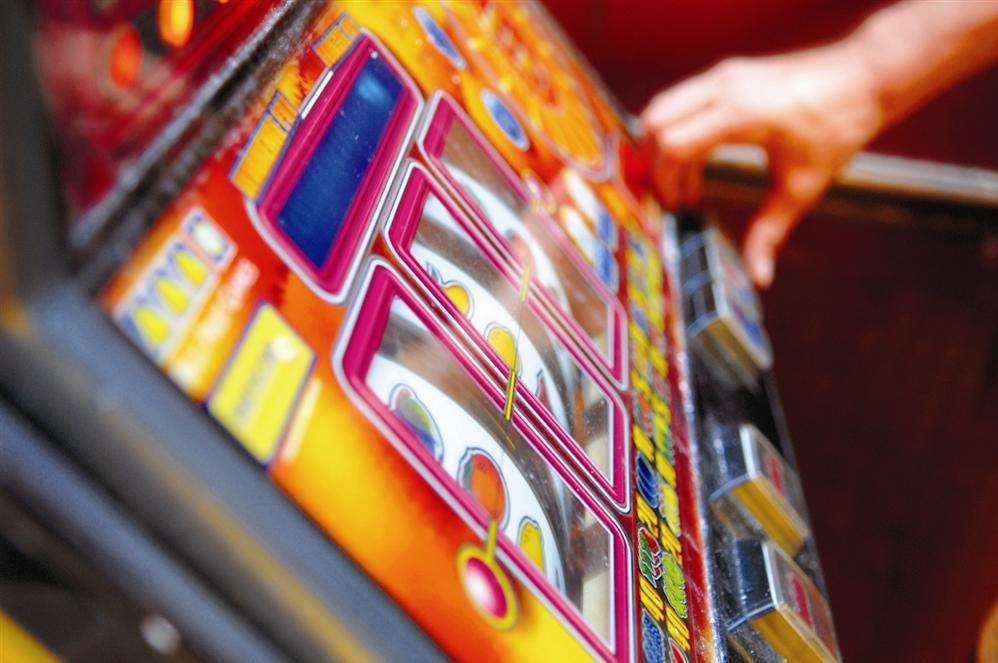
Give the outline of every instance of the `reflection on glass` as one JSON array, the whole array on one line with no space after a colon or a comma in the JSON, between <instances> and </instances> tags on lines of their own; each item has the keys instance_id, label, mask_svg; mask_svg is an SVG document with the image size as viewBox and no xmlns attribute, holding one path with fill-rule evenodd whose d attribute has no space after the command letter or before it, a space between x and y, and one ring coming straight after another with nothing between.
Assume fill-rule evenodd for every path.
<instances>
[{"instance_id":1,"label":"reflection on glass","mask_svg":"<svg viewBox=\"0 0 998 663\"><path fill-rule=\"evenodd\" d=\"M576 320L606 357L610 357L609 305L582 272L580 266L571 259L564 246L557 241L551 231L531 208L528 199L521 197L461 123L457 121L450 124L443 146L442 162L457 183L475 202L498 233L504 238L519 261L530 266L532 272L553 296L559 305Z\"/></svg>"},{"instance_id":2,"label":"reflection on glass","mask_svg":"<svg viewBox=\"0 0 998 663\"><path fill-rule=\"evenodd\" d=\"M536 397L560 426L579 444L595 465L607 477L610 473L610 402L605 394L564 345L550 330L527 303L521 301L518 289L483 252L438 199L431 193L426 197L418 227L409 251L420 265L502 360L508 369L515 362L519 382Z\"/></svg>"},{"instance_id":3,"label":"reflection on glass","mask_svg":"<svg viewBox=\"0 0 998 663\"><path fill-rule=\"evenodd\" d=\"M401 299L394 299L384 331L364 379L369 388L415 436L442 466L498 524L501 532L529 558L547 580L577 608L597 634L608 640L612 631L610 568L610 534L513 426L504 420L500 411L444 344L433 334Z\"/></svg>"}]
</instances>

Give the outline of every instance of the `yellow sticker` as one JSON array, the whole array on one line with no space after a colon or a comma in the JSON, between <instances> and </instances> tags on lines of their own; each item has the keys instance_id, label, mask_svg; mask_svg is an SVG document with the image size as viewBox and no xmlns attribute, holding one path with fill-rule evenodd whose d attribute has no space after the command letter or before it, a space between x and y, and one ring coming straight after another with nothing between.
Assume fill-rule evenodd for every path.
<instances>
[{"instance_id":1,"label":"yellow sticker","mask_svg":"<svg viewBox=\"0 0 998 663\"><path fill-rule=\"evenodd\" d=\"M324 35L320 37L314 45L314 50L325 65L330 66L336 63L345 53L355 40L358 34L356 26L347 18L331 26Z\"/></svg>"},{"instance_id":2,"label":"yellow sticker","mask_svg":"<svg viewBox=\"0 0 998 663\"><path fill-rule=\"evenodd\" d=\"M272 456L280 440L303 385L311 370L314 353L271 305L262 305L257 313L208 403L209 412L239 440L254 457L263 462Z\"/></svg>"}]
</instances>

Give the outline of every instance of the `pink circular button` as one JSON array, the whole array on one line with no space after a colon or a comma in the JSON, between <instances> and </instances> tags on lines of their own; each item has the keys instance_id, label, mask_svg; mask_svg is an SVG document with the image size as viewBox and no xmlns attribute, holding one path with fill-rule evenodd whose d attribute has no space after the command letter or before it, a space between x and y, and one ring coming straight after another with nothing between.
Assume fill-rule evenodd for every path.
<instances>
[{"instance_id":1,"label":"pink circular button","mask_svg":"<svg viewBox=\"0 0 998 663\"><path fill-rule=\"evenodd\" d=\"M511 583L506 573L497 562L482 549L473 545L466 545L460 551L458 557L458 569L466 594L481 615L494 627L500 629L508 629L514 624L517 616L517 600Z\"/></svg>"}]
</instances>

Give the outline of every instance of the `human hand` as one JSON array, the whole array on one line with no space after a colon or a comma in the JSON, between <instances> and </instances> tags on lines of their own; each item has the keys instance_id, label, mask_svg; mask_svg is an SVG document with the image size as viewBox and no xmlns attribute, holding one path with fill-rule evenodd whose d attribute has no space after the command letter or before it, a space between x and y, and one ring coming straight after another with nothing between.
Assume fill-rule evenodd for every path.
<instances>
[{"instance_id":1,"label":"human hand","mask_svg":"<svg viewBox=\"0 0 998 663\"><path fill-rule=\"evenodd\" d=\"M646 135L654 147L653 180L665 206L673 208L696 203L701 195L703 163L713 148L724 143L750 143L760 145L767 153L772 187L747 227L743 247L748 270L756 285L767 288L773 280L776 255L795 225L819 200L840 168L881 129L884 121L877 94L861 55L848 40L826 47L782 56L730 59L655 96L640 118Z\"/></svg>"}]
</instances>

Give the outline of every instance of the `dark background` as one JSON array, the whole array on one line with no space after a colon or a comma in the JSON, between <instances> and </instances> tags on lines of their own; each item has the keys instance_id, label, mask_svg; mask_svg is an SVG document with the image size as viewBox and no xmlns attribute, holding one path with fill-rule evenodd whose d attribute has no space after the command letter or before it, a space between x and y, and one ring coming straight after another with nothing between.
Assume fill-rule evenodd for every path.
<instances>
[{"instance_id":1,"label":"dark background","mask_svg":"<svg viewBox=\"0 0 998 663\"><path fill-rule=\"evenodd\" d=\"M800 465L846 661L968 661L987 608L998 598L998 300L998 222L992 210L970 224L950 224L930 209L892 205L866 217L830 204L798 229L781 257L775 286L763 296L768 326L775 346L776 372ZM765 54L806 46L842 35L879 4L844 0L719 0L636 2L547 0L548 6L628 110L637 112L654 91L704 69L727 55ZM998 69L993 69L947 93L880 138L872 150L998 169ZM750 215L751 201L707 201L729 219Z\"/></svg>"}]
</instances>

